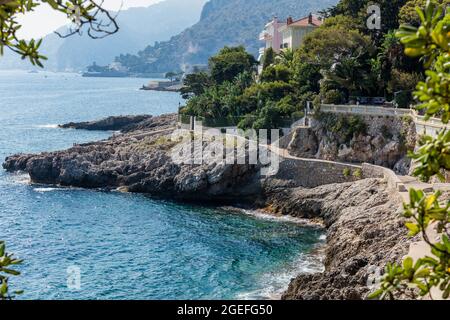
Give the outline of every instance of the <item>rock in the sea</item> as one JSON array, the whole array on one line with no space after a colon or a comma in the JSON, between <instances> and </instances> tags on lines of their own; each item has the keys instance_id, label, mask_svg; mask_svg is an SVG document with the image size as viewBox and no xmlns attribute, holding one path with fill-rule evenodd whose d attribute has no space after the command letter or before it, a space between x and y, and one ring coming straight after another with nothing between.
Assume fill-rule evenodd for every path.
<instances>
[{"instance_id":1,"label":"rock in the sea","mask_svg":"<svg viewBox=\"0 0 450 320\"><path fill-rule=\"evenodd\" d=\"M60 128L71 129L79 129L95 131L119 131L127 127L136 125L153 117L149 115L128 115L126 116L113 116L103 119L95 121L83 122L72 122L65 124L59 125Z\"/></svg>"}]
</instances>

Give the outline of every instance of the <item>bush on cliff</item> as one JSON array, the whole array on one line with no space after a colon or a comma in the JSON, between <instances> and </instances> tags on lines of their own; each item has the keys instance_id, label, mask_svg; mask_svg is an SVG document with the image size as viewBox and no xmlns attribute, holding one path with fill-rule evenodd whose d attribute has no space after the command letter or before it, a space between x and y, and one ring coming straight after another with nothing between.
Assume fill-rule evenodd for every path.
<instances>
[{"instance_id":1,"label":"bush on cliff","mask_svg":"<svg viewBox=\"0 0 450 320\"><path fill-rule=\"evenodd\" d=\"M356 136L367 133L367 126L362 117L358 116L351 116L327 113L316 112L315 116L317 120L321 123L327 132L331 133L335 136L337 140L343 143L347 144Z\"/></svg>"}]
</instances>

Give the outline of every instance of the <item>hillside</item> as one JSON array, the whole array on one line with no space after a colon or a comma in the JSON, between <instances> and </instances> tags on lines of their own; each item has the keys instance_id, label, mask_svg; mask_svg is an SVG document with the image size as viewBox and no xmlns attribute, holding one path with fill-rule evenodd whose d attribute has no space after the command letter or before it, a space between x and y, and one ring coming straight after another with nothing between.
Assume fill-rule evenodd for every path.
<instances>
[{"instance_id":1,"label":"hillside","mask_svg":"<svg viewBox=\"0 0 450 320\"><path fill-rule=\"evenodd\" d=\"M171 70L183 69L187 65L207 63L207 58L226 45L243 45L252 53L256 55L261 44L258 40L258 36L265 24L274 16L284 19L291 15L297 18L322 9L327 8L337 3L337 0L276 0L210 0L204 7L199 22L168 41L150 45L136 55L121 55L115 59L120 62L134 72L165 72Z\"/></svg>"},{"instance_id":2,"label":"hillside","mask_svg":"<svg viewBox=\"0 0 450 320\"><path fill-rule=\"evenodd\" d=\"M153 44L157 41L164 41L177 34L198 21L204 4L208 0L165 0L165 1L146 7L131 8L120 12L118 19L120 29L118 33L103 39L93 40L86 35L80 36L72 36L63 40L53 33L44 38L42 53L50 59L45 64L46 69L62 71L67 70L73 71L83 70L94 61L101 65L110 63L116 56L124 52L135 53L144 45L149 43ZM6 53L0 60L0 69L17 68L30 68L29 63L21 61L19 57Z\"/></svg>"}]
</instances>

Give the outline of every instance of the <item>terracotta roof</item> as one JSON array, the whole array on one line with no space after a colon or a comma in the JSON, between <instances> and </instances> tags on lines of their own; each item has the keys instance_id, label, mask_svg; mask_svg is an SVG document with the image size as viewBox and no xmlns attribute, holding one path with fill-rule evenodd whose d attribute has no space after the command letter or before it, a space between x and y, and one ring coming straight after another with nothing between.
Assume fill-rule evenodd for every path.
<instances>
[{"instance_id":1,"label":"terracotta roof","mask_svg":"<svg viewBox=\"0 0 450 320\"><path fill-rule=\"evenodd\" d=\"M324 22L316 17L317 16L312 15L312 17L308 16L292 22L293 23L288 24L288 26L297 26L301 27L312 26L320 27L323 23Z\"/></svg>"}]
</instances>

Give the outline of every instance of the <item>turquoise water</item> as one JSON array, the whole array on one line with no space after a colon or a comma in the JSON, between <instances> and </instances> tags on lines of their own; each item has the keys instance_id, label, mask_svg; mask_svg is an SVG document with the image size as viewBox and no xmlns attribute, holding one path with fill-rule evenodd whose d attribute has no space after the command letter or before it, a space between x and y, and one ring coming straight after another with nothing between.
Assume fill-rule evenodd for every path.
<instances>
[{"instance_id":1,"label":"turquoise water","mask_svg":"<svg viewBox=\"0 0 450 320\"><path fill-rule=\"evenodd\" d=\"M274 297L287 286L291 277L302 271L314 271L321 269L320 262L312 252L322 236L321 230L305 226L289 220L275 220L259 215L235 213L221 209L182 205L153 199L140 195L61 188L29 184L27 175L9 174L0 170L0 240L7 240L8 248L26 261L20 268L22 275L10 282L12 288L26 290L23 299L224 299L269 298ZM145 92L136 90L147 81L143 79L104 79L84 78L71 74L0 72L0 158L19 152L38 152L70 147L72 144L106 138L110 133L56 129L55 125L64 122L90 120L111 115L176 112L180 97L173 93ZM68 273L74 267L80 271L81 287L67 287Z\"/></svg>"}]
</instances>

